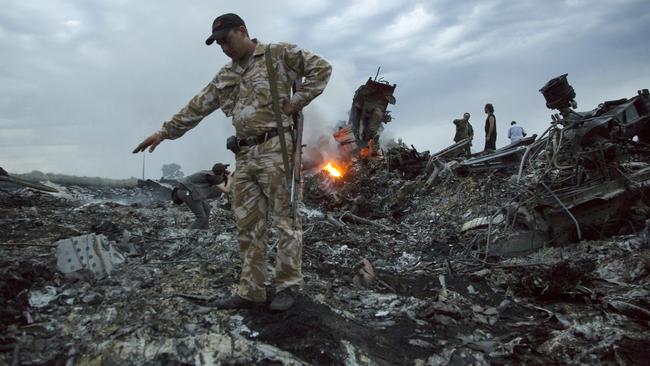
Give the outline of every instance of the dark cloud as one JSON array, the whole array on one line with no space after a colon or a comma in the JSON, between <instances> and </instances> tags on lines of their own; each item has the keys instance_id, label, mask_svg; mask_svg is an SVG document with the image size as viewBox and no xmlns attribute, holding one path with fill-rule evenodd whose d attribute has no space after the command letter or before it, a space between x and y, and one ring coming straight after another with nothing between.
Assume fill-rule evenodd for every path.
<instances>
[{"instance_id":1,"label":"dark cloud","mask_svg":"<svg viewBox=\"0 0 650 366\"><path fill-rule=\"evenodd\" d=\"M15 172L37 170L98 176L125 177L140 175L141 157L129 153L144 136L154 131L206 84L227 60L217 48L203 45L213 18L221 12L238 12L246 21L252 34L264 41L286 40L310 49L333 61L334 73L327 91L308 108L307 133L312 142L327 127L346 117L354 90L381 66L383 78L397 84L398 104L392 107L394 119L385 132L423 149L437 150L451 142L453 126L450 121L468 110L478 132L485 118L481 107L488 102L495 104L500 136L504 136L509 121L514 119L531 132L542 132L547 125L549 113L538 90L548 79L568 72L581 108L590 109L603 100L631 96L637 89L650 87L648 32L650 28L650 4L646 1L511 1L394 1L390 0L254 2L241 0L227 8L213 1L169 2L115 0L96 2L54 0L46 2L23 1L4 4L0 23L0 166ZM223 145L225 138L233 132L230 121L217 111L180 140L164 142L154 154L147 154L148 176L158 177L162 163L177 162L188 172L208 167L216 160L233 161Z\"/></svg>"}]
</instances>

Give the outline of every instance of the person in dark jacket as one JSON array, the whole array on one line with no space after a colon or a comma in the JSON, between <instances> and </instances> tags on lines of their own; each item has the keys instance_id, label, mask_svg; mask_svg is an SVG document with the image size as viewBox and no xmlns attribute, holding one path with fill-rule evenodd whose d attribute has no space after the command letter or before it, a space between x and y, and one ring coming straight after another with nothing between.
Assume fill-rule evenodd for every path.
<instances>
[{"instance_id":1,"label":"person in dark jacket","mask_svg":"<svg viewBox=\"0 0 650 366\"><path fill-rule=\"evenodd\" d=\"M196 219L189 228L192 229L209 229L209 216L211 207L207 200L211 199L218 198L224 193L229 193L232 182L232 174L227 169L228 165L218 163L213 166L212 170L203 170L185 177L172 192L172 200L177 204L186 204L194 214Z\"/></svg>"}]
</instances>

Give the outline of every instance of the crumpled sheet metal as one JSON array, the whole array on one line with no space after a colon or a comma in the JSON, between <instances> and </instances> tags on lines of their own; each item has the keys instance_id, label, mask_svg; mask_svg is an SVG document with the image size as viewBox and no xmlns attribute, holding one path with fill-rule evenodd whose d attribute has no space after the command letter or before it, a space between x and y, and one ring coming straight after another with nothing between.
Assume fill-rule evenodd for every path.
<instances>
[{"instance_id":1,"label":"crumpled sheet metal","mask_svg":"<svg viewBox=\"0 0 650 366\"><path fill-rule=\"evenodd\" d=\"M103 235L93 234L74 237L58 241L56 254L57 258L57 269L64 274L70 273L85 269L90 270L97 278L103 278L110 275L116 265L124 263L125 257L113 247L113 242L111 242Z\"/></svg>"},{"instance_id":2,"label":"crumpled sheet metal","mask_svg":"<svg viewBox=\"0 0 650 366\"><path fill-rule=\"evenodd\" d=\"M431 160L436 158L440 159L447 158L452 158L456 157L462 153L466 150L468 146L471 146L472 140L470 137L465 139L461 140L454 144L449 146L446 148L432 155Z\"/></svg>"},{"instance_id":3,"label":"crumpled sheet metal","mask_svg":"<svg viewBox=\"0 0 650 366\"><path fill-rule=\"evenodd\" d=\"M28 302L31 307L37 308L41 308L45 307L52 301L57 298L57 291L56 287L52 286L45 286L44 290L36 290L30 291L29 296Z\"/></svg>"},{"instance_id":4,"label":"crumpled sheet metal","mask_svg":"<svg viewBox=\"0 0 650 366\"><path fill-rule=\"evenodd\" d=\"M0 181L5 181L13 183L22 186L39 190L47 192L53 192L55 193L59 191L54 188L48 186L37 182L35 182L8 175L4 175L0 174Z\"/></svg>"}]
</instances>

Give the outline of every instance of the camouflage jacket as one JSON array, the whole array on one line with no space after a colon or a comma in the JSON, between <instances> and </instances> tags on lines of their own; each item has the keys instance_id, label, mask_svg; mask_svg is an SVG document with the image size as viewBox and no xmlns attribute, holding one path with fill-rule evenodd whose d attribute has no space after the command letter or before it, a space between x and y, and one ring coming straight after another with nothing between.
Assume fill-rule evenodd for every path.
<instances>
[{"instance_id":1,"label":"camouflage jacket","mask_svg":"<svg viewBox=\"0 0 650 366\"><path fill-rule=\"evenodd\" d=\"M227 116L231 117L238 137L242 138L256 136L277 127L277 123L274 118L265 58L266 45L255 41L256 45L252 58L244 69L236 63L230 62L221 69L211 82L184 107L168 121L163 124L160 134L165 139L176 139L195 126L205 117L219 107ZM272 61L276 70L280 108L284 100L289 99L292 83L299 77L305 78L300 90L291 97L291 101L302 108L323 92L331 74L331 66L326 60L315 54L287 43L271 44ZM288 126L292 123L290 118L283 114L283 125Z\"/></svg>"},{"instance_id":2,"label":"camouflage jacket","mask_svg":"<svg viewBox=\"0 0 650 366\"><path fill-rule=\"evenodd\" d=\"M458 142L464 139L469 138L473 138L473 129L471 125L468 120L464 119L456 119L452 122L456 125L456 133L454 137L454 142Z\"/></svg>"}]
</instances>

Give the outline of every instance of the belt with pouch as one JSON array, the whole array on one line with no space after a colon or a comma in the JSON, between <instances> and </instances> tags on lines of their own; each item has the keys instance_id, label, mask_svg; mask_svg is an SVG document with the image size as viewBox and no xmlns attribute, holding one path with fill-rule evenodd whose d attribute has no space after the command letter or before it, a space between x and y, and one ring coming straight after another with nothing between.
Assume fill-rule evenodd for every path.
<instances>
[{"instance_id":1,"label":"belt with pouch","mask_svg":"<svg viewBox=\"0 0 650 366\"><path fill-rule=\"evenodd\" d=\"M265 142L274 137L278 136L278 128L273 129L268 131L264 133L257 136L245 138L246 139L238 139L239 145L241 147L250 147L261 144ZM284 127L285 132L288 132L292 130L290 127Z\"/></svg>"}]
</instances>

